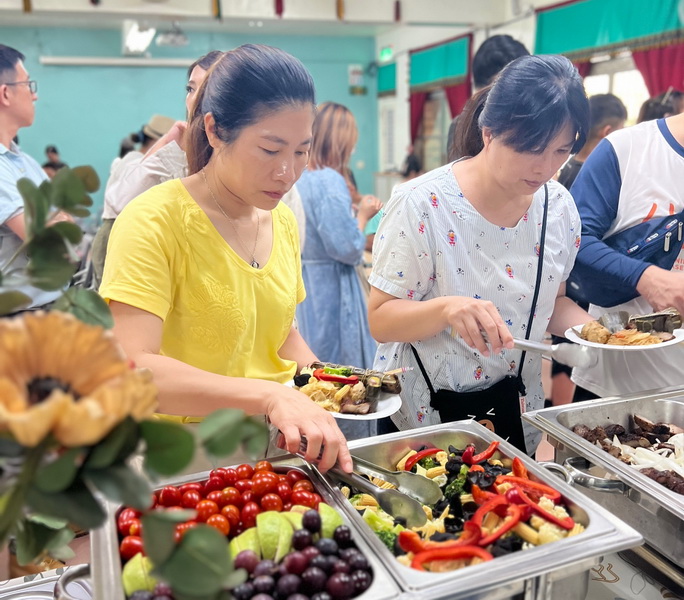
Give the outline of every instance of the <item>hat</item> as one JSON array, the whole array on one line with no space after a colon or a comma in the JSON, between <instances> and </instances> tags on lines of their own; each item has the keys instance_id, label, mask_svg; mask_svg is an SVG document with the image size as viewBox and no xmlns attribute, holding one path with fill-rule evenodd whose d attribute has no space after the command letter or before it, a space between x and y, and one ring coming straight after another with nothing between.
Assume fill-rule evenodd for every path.
<instances>
[{"instance_id":1,"label":"hat","mask_svg":"<svg viewBox=\"0 0 684 600\"><path fill-rule=\"evenodd\" d=\"M147 136L154 139L159 139L169 131L176 121L172 118L161 115L153 115L148 122L148 123L143 126L142 131Z\"/></svg>"}]
</instances>

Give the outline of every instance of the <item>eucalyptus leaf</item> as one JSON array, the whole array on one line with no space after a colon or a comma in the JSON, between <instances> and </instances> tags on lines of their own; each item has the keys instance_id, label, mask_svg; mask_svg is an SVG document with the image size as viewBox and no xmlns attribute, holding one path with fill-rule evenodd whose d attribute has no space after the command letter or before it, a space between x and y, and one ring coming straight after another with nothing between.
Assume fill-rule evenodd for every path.
<instances>
[{"instance_id":1,"label":"eucalyptus leaf","mask_svg":"<svg viewBox=\"0 0 684 600\"><path fill-rule=\"evenodd\" d=\"M233 409L219 409L206 417L199 425L197 429L197 435L206 452L211 455L220 457L232 454L237 450L241 439L241 429L245 420L244 411Z\"/></svg>"},{"instance_id":2,"label":"eucalyptus leaf","mask_svg":"<svg viewBox=\"0 0 684 600\"><path fill-rule=\"evenodd\" d=\"M67 239L70 243L75 244L80 243L83 237L83 232L81 228L74 223L66 221L61 221L50 225L49 228L58 233L62 237Z\"/></svg>"},{"instance_id":3,"label":"eucalyptus leaf","mask_svg":"<svg viewBox=\"0 0 684 600\"><path fill-rule=\"evenodd\" d=\"M180 594L199 597L216 594L224 587L229 575L234 569L226 538L214 528L204 525L200 525L187 531L180 543L171 554L166 561L157 565L156 570L164 580L168 582Z\"/></svg>"},{"instance_id":4,"label":"eucalyptus leaf","mask_svg":"<svg viewBox=\"0 0 684 600\"><path fill-rule=\"evenodd\" d=\"M181 471L190 464L194 451L194 439L192 434L185 428L175 423L156 420L145 420L140 423L141 432L146 444L144 466L148 472L161 475L172 475Z\"/></svg>"},{"instance_id":5,"label":"eucalyptus leaf","mask_svg":"<svg viewBox=\"0 0 684 600\"><path fill-rule=\"evenodd\" d=\"M41 556L54 543L56 548L62 546L73 539L73 532L66 530L57 530L46 527L38 523L24 520L17 529L16 544L16 554L19 564L24 565L31 563Z\"/></svg>"},{"instance_id":6,"label":"eucalyptus leaf","mask_svg":"<svg viewBox=\"0 0 684 600\"><path fill-rule=\"evenodd\" d=\"M22 178L17 181L17 188L24 201L24 217L25 229L28 235L27 237L31 237L43 231L46 224L49 208L49 203L48 196L51 184L47 181L41 184L40 188L32 181L26 178Z\"/></svg>"},{"instance_id":7,"label":"eucalyptus leaf","mask_svg":"<svg viewBox=\"0 0 684 600\"><path fill-rule=\"evenodd\" d=\"M84 464L85 470L96 469L100 469L108 467L116 462L121 463L133 453L138 445L139 435L139 429L135 420L130 417L126 417L108 434L106 438L93 447L88 456Z\"/></svg>"},{"instance_id":8,"label":"eucalyptus leaf","mask_svg":"<svg viewBox=\"0 0 684 600\"><path fill-rule=\"evenodd\" d=\"M257 421L249 417L244 419L244 424L241 433L242 446L250 457L254 459L265 456L268 444L269 431L265 423Z\"/></svg>"},{"instance_id":9,"label":"eucalyptus leaf","mask_svg":"<svg viewBox=\"0 0 684 600\"><path fill-rule=\"evenodd\" d=\"M55 534L45 546L46 551L51 553L59 549L64 546L66 546L75 538L75 533L69 526L65 526L59 530L55 530Z\"/></svg>"},{"instance_id":10,"label":"eucalyptus leaf","mask_svg":"<svg viewBox=\"0 0 684 600\"><path fill-rule=\"evenodd\" d=\"M147 512L142 518L142 534L145 552L154 565L162 565L176 548L174 537L176 525L187 521L196 517L196 512L188 510L175 511L161 510Z\"/></svg>"},{"instance_id":11,"label":"eucalyptus leaf","mask_svg":"<svg viewBox=\"0 0 684 600\"><path fill-rule=\"evenodd\" d=\"M29 521L34 522L53 529L61 529L67 526L69 522L64 519L52 517L52 516L33 513L27 517Z\"/></svg>"},{"instance_id":12,"label":"eucalyptus leaf","mask_svg":"<svg viewBox=\"0 0 684 600\"><path fill-rule=\"evenodd\" d=\"M75 557L75 552L67 545L63 545L49 550L49 555L53 558L60 561L64 562L71 559Z\"/></svg>"},{"instance_id":13,"label":"eucalyptus leaf","mask_svg":"<svg viewBox=\"0 0 684 600\"><path fill-rule=\"evenodd\" d=\"M18 291L11 291L0 292L0 316L10 314L31 304L32 301L30 297L25 294Z\"/></svg>"},{"instance_id":14,"label":"eucalyptus leaf","mask_svg":"<svg viewBox=\"0 0 684 600\"><path fill-rule=\"evenodd\" d=\"M15 440L0 433L0 455L4 458L16 458L25 454L25 447L20 444Z\"/></svg>"},{"instance_id":15,"label":"eucalyptus leaf","mask_svg":"<svg viewBox=\"0 0 684 600\"><path fill-rule=\"evenodd\" d=\"M84 472L84 476L89 481L111 501L123 504L142 511L150 507L152 490L148 481L123 463L99 470L91 470Z\"/></svg>"},{"instance_id":16,"label":"eucalyptus leaf","mask_svg":"<svg viewBox=\"0 0 684 600\"><path fill-rule=\"evenodd\" d=\"M97 325L107 329L112 329L114 322L108 305L96 291L73 287L65 291L55 304L54 308L61 311L71 313L83 322L93 325Z\"/></svg>"},{"instance_id":17,"label":"eucalyptus leaf","mask_svg":"<svg viewBox=\"0 0 684 600\"><path fill-rule=\"evenodd\" d=\"M53 493L42 492L34 486L29 487L27 495L27 503L30 508L37 512L51 516L63 518L82 529L90 530L99 526L105 521L106 514L101 505L86 486L79 479L72 486L63 492Z\"/></svg>"},{"instance_id":18,"label":"eucalyptus leaf","mask_svg":"<svg viewBox=\"0 0 684 600\"><path fill-rule=\"evenodd\" d=\"M83 182L71 169L64 168L59 170L51 180L51 189L50 202L56 207L66 212L71 213L72 209L77 208L83 205L83 200L87 196L85 186Z\"/></svg>"},{"instance_id":19,"label":"eucalyptus leaf","mask_svg":"<svg viewBox=\"0 0 684 600\"><path fill-rule=\"evenodd\" d=\"M27 271L34 286L46 291L58 290L66 286L75 272L77 265L70 262L68 258L68 251L64 241L59 233L50 228L36 235L29 241L27 249L29 260Z\"/></svg>"},{"instance_id":20,"label":"eucalyptus leaf","mask_svg":"<svg viewBox=\"0 0 684 600\"><path fill-rule=\"evenodd\" d=\"M72 169L73 174L79 178L82 182L86 191L89 193L93 193L99 190L100 184L100 180L95 170L90 166L77 166Z\"/></svg>"},{"instance_id":21,"label":"eucalyptus leaf","mask_svg":"<svg viewBox=\"0 0 684 600\"><path fill-rule=\"evenodd\" d=\"M70 486L73 482L76 476L79 466L77 460L84 451L80 448L71 448L54 460L45 463L38 469L34 478L34 485L40 490L44 492L61 492Z\"/></svg>"}]
</instances>

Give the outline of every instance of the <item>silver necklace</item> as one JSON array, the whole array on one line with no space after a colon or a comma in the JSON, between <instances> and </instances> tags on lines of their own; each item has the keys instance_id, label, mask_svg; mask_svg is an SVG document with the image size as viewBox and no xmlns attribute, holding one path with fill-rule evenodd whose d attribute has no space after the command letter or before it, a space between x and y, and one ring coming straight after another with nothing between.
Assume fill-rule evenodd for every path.
<instances>
[{"instance_id":1,"label":"silver necklace","mask_svg":"<svg viewBox=\"0 0 684 600\"><path fill-rule=\"evenodd\" d=\"M201 170L205 184L216 206L230 224L235 232L238 242L244 251L248 251L247 250L232 219L228 216L217 200L210 186L209 186L204 168ZM254 245L251 253L247 252L247 254L251 256L250 266L256 269L261 268L255 257L255 253L258 242L259 231L260 227L260 219L258 209L257 211L257 227Z\"/></svg>"}]
</instances>

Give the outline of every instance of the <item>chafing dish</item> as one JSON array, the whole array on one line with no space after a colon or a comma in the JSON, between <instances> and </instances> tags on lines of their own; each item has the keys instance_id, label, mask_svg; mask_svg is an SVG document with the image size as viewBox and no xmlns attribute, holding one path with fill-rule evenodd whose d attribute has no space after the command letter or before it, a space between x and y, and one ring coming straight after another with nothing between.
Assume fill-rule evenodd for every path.
<instances>
[{"instance_id":1,"label":"chafing dish","mask_svg":"<svg viewBox=\"0 0 684 600\"><path fill-rule=\"evenodd\" d=\"M110 503L107 507L108 517L105 525L91 533L91 570L94 598L112 600L125 600L121 577L122 568L118 548L119 543L115 520L116 507ZM373 569L373 582L370 588L354 600L387 600L399 598L401 593L398 587L369 547L365 543L363 538L353 523L349 523L356 544L368 559ZM331 495L328 487L321 479L319 474L300 458L292 455L286 455L277 458L269 459L275 468L297 468L305 472L326 502L344 514L338 500ZM209 473L205 472L192 475L188 475L164 481L164 485L177 485L192 481L199 481L207 478Z\"/></svg>"},{"instance_id":2,"label":"chafing dish","mask_svg":"<svg viewBox=\"0 0 684 600\"><path fill-rule=\"evenodd\" d=\"M450 443L460 448L473 441L479 449L487 447L491 441L497 440L504 455L521 458L532 476L557 488L564 496L574 519L586 526L586 531L577 536L560 540L551 544L499 557L493 561L446 573L429 573L417 571L401 565L375 535L352 506L345 501L339 489L330 484L336 503L342 505L350 520L364 536L368 544L409 598L491 600L509 598L522 593L526 600L559 599L568 600L585 598L590 568L598 564L603 554L639 545L642 541L639 534L494 434L477 423L465 421L397 433L350 443L353 455L392 470L409 449L418 449L427 442L446 449Z\"/></svg>"},{"instance_id":3,"label":"chafing dish","mask_svg":"<svg viewBox=\"0 0 684 600\"><path fill-rule=\"evenodd\" d=\"M620 424L628 429L631 415L635 413L652 420L684 425L684 392L680 391L678 396L670 391L664 399L658 391L621 398L604 399L529 412L522 416L525 421L547 433L550 443L555 447L555 462L568 464L574 470L575 483L582 486L587 495L604 506L643 535L647 543L679 567L684 567L684 496L668 489L574 433L572 429L575 425L584 424L591 428L608 424ZM575 468L587 462L596 466L588 472Z\"/></svg>"}]
</instances>

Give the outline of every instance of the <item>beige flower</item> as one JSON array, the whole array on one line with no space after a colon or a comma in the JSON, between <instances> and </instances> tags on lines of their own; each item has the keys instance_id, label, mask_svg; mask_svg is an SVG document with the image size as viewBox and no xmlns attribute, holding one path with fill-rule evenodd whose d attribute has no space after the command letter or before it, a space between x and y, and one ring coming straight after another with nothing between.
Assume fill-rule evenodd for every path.
<instances>
[{"instance_id":1,"label":"beige flower","mask_svg":"<svg viewBox=\"0 0 684 600\"><path fill-rule=\"evenodd\" d=\"M98 327L85 324L69 314L55 311L30 313L11 319L0 319L0 430L8 430L18 442L26 446L35 446L50 432L65 446L91 445L98 442L117 424L127 416L140 420L150 416L156 407L156 391L149 372L131 369L127 360L111 334Z\"/></svg>"}]
</instances>

